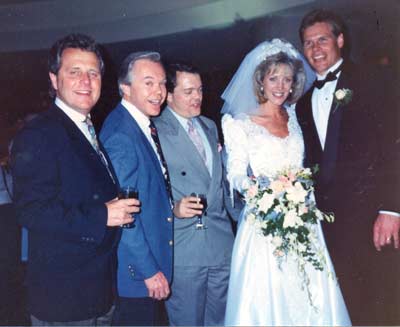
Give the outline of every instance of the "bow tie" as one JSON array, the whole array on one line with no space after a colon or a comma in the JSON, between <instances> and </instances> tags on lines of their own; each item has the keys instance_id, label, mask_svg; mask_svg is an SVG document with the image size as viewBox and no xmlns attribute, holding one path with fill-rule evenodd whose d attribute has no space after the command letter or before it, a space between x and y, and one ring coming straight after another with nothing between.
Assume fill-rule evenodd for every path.
<instances>
[{"instance_id":1,"label":"bow tie","mask_svg":"<svg viewBox=\"0 0 400 327\"><path fill-rule=\"evenodd\" d=\"M336 80L337 78L337 76L336 76L341 70L342 63L335 71L331 72L329 72L325 78L326 79L320 80L315 80L313 86L319 89L321 89L325 84L325 83Z\"/></svg>"}]
</instances>

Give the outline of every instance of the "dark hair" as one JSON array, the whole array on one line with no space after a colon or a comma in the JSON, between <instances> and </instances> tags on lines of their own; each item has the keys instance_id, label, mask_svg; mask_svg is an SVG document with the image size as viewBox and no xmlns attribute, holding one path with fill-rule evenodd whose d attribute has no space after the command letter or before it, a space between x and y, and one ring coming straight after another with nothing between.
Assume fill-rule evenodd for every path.
<instances>
[{"instance_id":1,"label":"dark hair","mask_svg":"<svg viewBox=\"0 0 400 327\"><path fill-rule=\"evenodd\" d=\"M133 78L132 74L132 70L134 63L138 60L145 59L154 62L159 63L163 65L161 61L161 56L158 52L150 51L142 51L138 52L134 52L128 55L123 61L120 67L118 75L118 81L119 93L122 98L123 92L120 86L123 85L130 85Z\"/></svg>"},{"instance_id":2,"label":"dark hair","mask_svg":"<svg viewBox=\"0 0 400 327\"><path fill-rule=\"evenodd\" d=\"M331 26L331 30L333 34L337 37L341 34L346 34L346 26L344 22L341 17L334 12L328 10L322 9L317 9L310 12L304 16L301 22L299 30L299 34L302 44L304 41L303 36L305 29L317 23L327 23Z\"/></svg>"},{"instance_id":3,"label":"dark hair","mask_svg":"<svg viewBox=\"0 0 400 327\"><path fill-rule=\"evenodd\" d=\"M282 65L286 65L290 67L293 72L293 76L292 91L287 98L286 102L290 104L295 103L302 95L306 79L306 77L302 61L291 57L286 53L282 51L278 53L267 57L257 66L253 75L253 86L255 95L259 104L264 103L269 99L265 98L263 87L263 83L265 76L271 73L278 66Z\"/></svg>"},{"instance_id":4,"label":"dark hair","mask_svg":"<svg viewBox=\"0 0 400 327\"><path fill-rule=\"evenodd\" d=\"M176 64L172 64L168 65L167 70L167 81L166 86L167 92L172 93L177 85L177 72L183 72L200 75L199 70L195 67L191 65L184 63L174 63Z\"/></svg>"},{"instance_id":5,"label":"dark hair","mask_svg":"<svg viewBox=\"0 0 400 327\"><path fill-rule=\"evenodd\" d=\"M99 61L101 74L105 73L104 72L104 62L101 53L100 46L96 43L94 39L89 36L82 34L70 34L55 42L53 46L51 47L48 59L48 71L53 74L57 75L62 63L61 61L64 50L70 48L79 49L84 51L91 52L95 54ZM49 92L52 97L54 97L56 93L50 80L50 90Z\"/></svg>"}]
</instances>

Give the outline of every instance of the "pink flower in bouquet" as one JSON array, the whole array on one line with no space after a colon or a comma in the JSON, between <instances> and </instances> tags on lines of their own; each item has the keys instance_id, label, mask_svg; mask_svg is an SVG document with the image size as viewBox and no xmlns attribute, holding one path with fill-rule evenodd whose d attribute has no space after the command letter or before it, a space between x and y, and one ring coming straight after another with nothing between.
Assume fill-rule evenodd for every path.
<instances>
[{"instance_id":1,"label":"pink flower in bouquet","mask_svg":"<svg viewBox=\"0 0 400 327\"><path fill-rule=\"evenodd\" d=\"M288 174L288 178L290 182L292 182L296 180L296 174L290 171Z\"/></svg>"},{"instance_id":2,"label":"pink flower in bouquet","mask_svg":"<svg viewBox=\"0 0 400 327\"><path fill-rule=\"evenodd\" d=\"M280 180L273 180L270 185L270 187L274 194L278 194L284 191L285 187L284 188L284 183Z\"/></svg>"},{"instance_id":3,"label":"pink flower in bouquet","mask_svg":"<svg viewBox=\"0 0 400 327\"><path fill-rule=\"evenodd\" d=\"M256 184L250 186L247 192L247 197L251 199L255 197L257 195L258 191L258 185Z\"/></svg>"},{"instance_id":4,"label":"pink flower in bouquet","mask_svg":"<svg viewBox=\"0 0 400 327\"><path fill-rule=\"evenodd\" d=\"M283 175L280 175L277 180L279 180L283 185L283 186L285 189L291 187L292 185L292 184L288 177Z\"/></svg>"}]
</instances>

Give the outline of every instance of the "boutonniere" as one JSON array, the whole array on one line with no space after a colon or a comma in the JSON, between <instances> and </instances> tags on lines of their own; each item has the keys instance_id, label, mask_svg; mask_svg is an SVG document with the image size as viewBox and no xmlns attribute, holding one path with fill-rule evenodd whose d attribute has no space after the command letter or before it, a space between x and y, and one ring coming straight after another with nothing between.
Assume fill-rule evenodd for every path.
<instances>
[{"instance_id":1,"label":"boutonniere","mask_svg":"<svg viewBox=\"0 0 400 327\"><path fill-rule=\"evenodd\" d=\"M333 100L336 105L333 111L333 113L337 110L339 106L344 105L346 105L350 103L352 99L353 93L353 91L349 89L343 88L342 89L338 89L334 94L334 96Z\"/></svg>"}]
</instances>

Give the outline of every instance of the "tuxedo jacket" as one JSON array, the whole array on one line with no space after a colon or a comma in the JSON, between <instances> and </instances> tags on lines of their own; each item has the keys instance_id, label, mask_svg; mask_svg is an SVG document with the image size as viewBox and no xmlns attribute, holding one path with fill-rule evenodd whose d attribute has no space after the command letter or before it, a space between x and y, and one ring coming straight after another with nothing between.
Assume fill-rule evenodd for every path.
<instances>
[{"instance_id":1,"label":"tuxedo jacket","mask_svg":"<svg viewBox=\"0 0 400 327\"><path fill-rule=\"evenodd\" d=\"M233 234L231 224L224 206L224 198L222 180L222 165L217 128L213 121L203 116L198 116L198 121L207 138L212 154L212 177L209 172L197 149L182 126L170 110L165 108L160 116L155 119L164 155L167 162L172 188L173 200L177 201L194 192L206 195L208 204L206 213L203 217L203 221L208 228L204 233L195 229L197 217L181 219L175 217L175 242L174 265L185 266L213 266L230 263L233 240Z\"/></svg>"},{"instance_id":2,"label":"tuxedo jacket","mask_svg":"<svg viewBox=\"0 0 400 327\"><path fill-rule=\"evenodd\" d=\"M121 240L118 249L118 294L123 297L148 297L148 291L143 280L151 277L160 270L170 282L172 271L173 241L173 224L171 204L158 158L151 145L135 120L123 105L119 104L109 115L105 121L101 130L100 137L114 167L120 186L132 186L138 190L141 203L141 211L135 217L134 227L123 230Z\"/></svg>"},{"instance_id":3,"label":"tuxedo jacket","mask_svg":"<svg viewBox=\"0 0 400 327\"><path fill-rule=\"evenodd\" d=\"M345 88L353 91L353 96L349 104L337 106L333 101L329 118L325 147L322 151L313 117L311 100L313 87L299 100L296 106L297 115L303 133L305 145L305 166L312 167L318 164L320 169L316 177L316 192L317 204L322 210L334 212L336 216L336 221L331 228L342 234L347 233L350 238L360 238L372 247L372 224L380 208L394 211L398 210L398 205L391 194L381 192L384 181L381 177L383 168L381 160L384 146L378 137L377 127L382 117L382 104L379 100L376 80L370 77L365 71L361 71L350 62L344 61L343 67L337 83L336 90ZM343 241L335 232L336 243ZM324 235L329 239L331 232Z\"/></svg>"},{"instance_id":4,"label":"tuxedo jacket","mask_svg":"<svg viewBox=\"0 0 400 327\"><path fill-rule=\"evenodd\" d=\"M116 248L120 235L120 229L107 227L107 209L104 203L116 197L117 188L97 153L76 125L61 109L54 105L49 110L41 114L24 128L15 139L12 150L12 169L16 212L20 223L29 230L29 257L27 273L28 291L28 308L30 313L39 319L47 321L65 321L84 320L105 314L110 308L114 300L113 294L116 265Z\"/></svg>"},{"instance_id":5,"label":"tuxedo jacket","mask_svg":"<svg viewBox=\"0 0 400 327\"><path fill-rule=\"evenodd\" d=\"M357 325L373 324L378 325L398 325L400 320L399 310L400 296L398 289L398 277L400 270L399 252L389 248L384 249L380 252L376 251L373 245L373 224L380 208L399 212L399 200L398 168L394 169L394 161L392 154L396 155L395 141L391 140L383 142L379 132L387 122L381 120L386 113L389 98L376 75L372 75L371 67L363 71L345 60L335 90L347 88L353 91L353 99L346 105L340 106L335 110L336 105L332 104L328 125L325 149L322 151L314 122L311 103L312 89L301 98L296 107L299 122L303 133L305 145L305 165L310 167L316 164L320 164L320 170L316 177L316 194L317 204L322 210L335 212L335 221L331 224L323 223L325 240L353 323Z\"/></svg>"}]
</instances>

